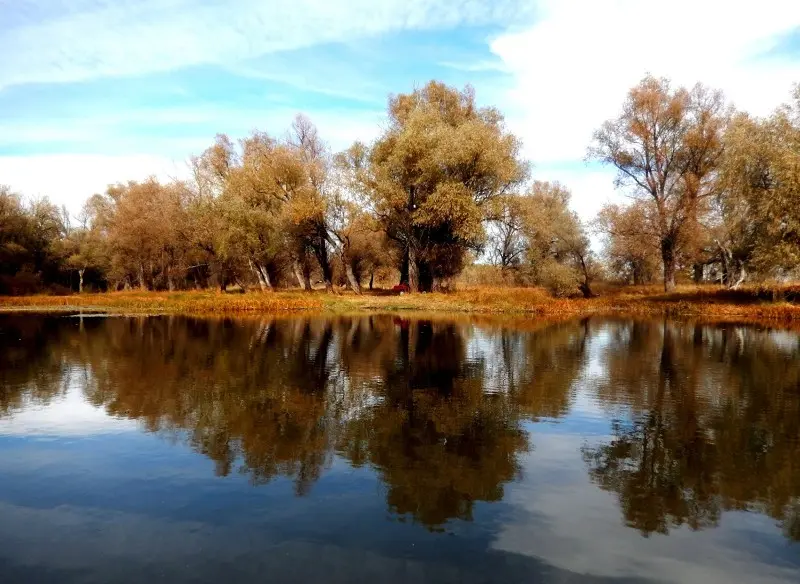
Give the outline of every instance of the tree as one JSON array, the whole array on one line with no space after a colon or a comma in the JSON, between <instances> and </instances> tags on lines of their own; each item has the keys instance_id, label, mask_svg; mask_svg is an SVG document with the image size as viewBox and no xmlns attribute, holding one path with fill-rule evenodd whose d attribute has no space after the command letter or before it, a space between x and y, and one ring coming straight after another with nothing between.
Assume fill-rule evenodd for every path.
<instances>
[{"instance_id":1,"label":"tree","mask_svg":"<svg viewBox=\"0 0 800 584\"><path fill-rule=\"evenodd\" d=\"M317 129L309 119L300 113L294 118L289 135L288 142L302 163L303 172L306 183L305 188L298 190L291 201L292 232L299 248L304 248L310 251L318 262L326 289L331 291L333 275L329 247L335 245L329 233L326 211L329 199L332 195L329 185L329 176L332 159L327 147L319 136Z\"/></svg>"},{"instance_id":2,"label":"tree","mask_svg":"<svg viewBox=\"0 0 800 584\"><path fill-rule=\"evenodd\" d=\"M489 238L490 242L489 257L493 264L500 267L503 272L519 268L524 258L527 245L524 235L525 219L525 200L516 194L498 196L491 207L489 227Z\"/></svg>"},{"instance_id":3,"label":"tree","mask_svg":"<svg viewBox=\"0 0 800 584\"><path fill-rule=\"evenodd\" d=\"M120 285L130 286L134 281L141 290L160 288L175 289L178 280L183 278L186 268L184 254L189 245L187 231L188 220L185 209L185 198L187 191L179 182L163 185L152 177L141 183L133 181L109 187L99 208L103 214L100 220L107 230L110 253L110 276Z\"/></svg>"},{"instance_id":4,"label":"tree","mask_svg":"<svg viewBox=\"0 0 800 584\"><path fill-rule=\"evenodd\" d=\"M505 130L502 115L494 108L477 107L472 87L460 91L434 81L411 93L392 96L388 104L389 123L387 129L370 149L356 143L348 153L355 181L361 184L356 189L366 194L387 236L399 250L401 281L415 291L430 291L436 282L456 275L462 268L468 251L479 249L485 240L483 224L490 202L498 196L507 193L525 178L526 167L519 158L520 143L516 137Z\"/></svg>"},{"instance_id":5,"label":"tree","mask_svg":"<svg viewBox=\"0 0 800 584\"><path fill-rule=\"evenodd\" d=\"M684 88L672 89L668 80L647 76L629 92L621 114L615 119L607 121L595 134L589 157L611 165L618 170L616 187L630 187L631 196L647 204L654 219L663 267L664 290L671 291L675 286L675 273L680 253L690 248L688 242L715 190L714 174L723 152L723 136L727 115L722 94L697 85L690 91Z\"/></svg>"},{"instance_id":6,"label":"tree","mask_svg":"<svg viewBox=\"0 0 800 584\"><path fill-rule=\"evenodd\" d=\"M782 106L767 119L757 119L745 114L739 114L733 120L725 137L726 150L721 169L722 190L718 201L720 210L720 232L717 240L726 281L732 285L745 280L747 268L764 275L782 278L797 272L800 261L800 175L797 170L800 166L800 85L794 92L794 104Z\"/></svg>"},{"instance_id":7,"label":"tree","mask_svg":"<svg viewBox=\"0 0 800 584\"><path fill-rule=\"evenodd\" d=\"M348 283L355 294L361 294L361 284L366 275L370 275L370 289L372 289L375 270L388 262L386 251L387 243L380 227L372 215L360 208L357 202L347 199L340 194L330 201L328 208L329 215L327 222L331 235L337 244L336 250Z\"/></svg>"},{"instance_id":8,"label":"tree","mask_svg":"<svg viewBox=\"0 0 800 584\"><path fill-rule=\"evenodd\" d=\"M649 284L654 280L660 267L660 250L658 244L657 228L650 213L650 207L645 203L637 201L628 206L608 205L602 208L594 224L600 232L605 235L605 256L612 273L626 283L637 285Z\"/></svg>"},{"instance_id":9,"label":"tree","mask_svg":"<svg viewBox=\"0 0 800 584\"><path fill-rule=\"evenodd\" d=\"M244 259L263 289L271 289L276 276L290 263L302 289L311 289L311 258L317 262L327 289L331 290L333 276L330 255L332 243L327 224L328 178L330 156L316 129L306 117L298 116L285 140L278 140L263 132L254 132L235 146L227 136L218 135L215 145L194 160L196 191L210 193L222 221L218 227L219 239L215 246L223 257L232 261Z\"/></svg>"},{"instance_id":10,"label":"tree","mask_svg":"<svg viewBox=\"0 0 800 584\"><path fill-rule=\"evenodd\" d=\"M61 281L62 267L58 244L66 231L65 219L63 213L45 197L26 201L7 186L0 185L0 292L4 293L23 294L35 292L45 284L57 283Z\"/></svg>"},{"instance_id":11,"label":"tree","mask_svg":"<svg viewBox=\"0 0 800 584\"><path fill-rule=\"evenodd\" d=\"M599 274L599 265L594 256L586 230L576 213L570 210L569 205L571 194L567 189L558 183L535 181L527 194L519 198L523 209L522 231L527 242L526 259L535 283L545 286L558 296L573 294L577 289L587 298L593 295L591 283Z\"/></svg>"},{"instance_id":12,"label":"tree","mask_svg":"<svg viewBox=\"0 0 800 584\"><path fill-rule=\"evenodd\" d=\"M78 275L78 292L83 294L84 288L85 274L87 270L93 269L99 272L104 272L107 268L108 259L107 252L107 243L100 229L85 221L83 226L72 231L64 238L63 245L66 257L65 264L71 269L75 270ZM83 214L88 219L88 210L85 206Z\"/></svg>"}]
</instances>

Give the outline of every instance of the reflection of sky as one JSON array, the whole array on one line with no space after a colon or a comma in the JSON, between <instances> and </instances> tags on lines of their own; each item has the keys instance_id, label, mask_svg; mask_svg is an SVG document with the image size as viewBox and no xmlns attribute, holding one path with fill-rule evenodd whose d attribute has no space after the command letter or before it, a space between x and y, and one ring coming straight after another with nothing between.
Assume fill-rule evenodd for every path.
<instances>
[{"instance_id":1,"label":"reflection of sky","mask_svg":"<svg viewBox=\"0 0 800 584\"><path fill-rule=\"evenodd\" d=\"M0 418L0 435L80 436L133 431L138 427L135 421L110 417L101 409L95 407L84 400L82 391L76 380L71 380L70 385L64 395L52 399L47 404L31 405L20 411L14 412L10 417Z\"/></svg>"},{"instance_id":2,"label":"reflection of sky","mask_svg":"<svg viewBox=\"0 0 800 584\"><path fill-rule=\"evenodd\" d=\"M671 529L669 536L653 535L647 538L624 524L614 495L600 490L591 483L580 457L580 449L587 439L579 434L550 434L534 433L535 451L522 462L525 480L507 487L504 502L514 508L512 519L505 523L492 544L492 548L536 557L559 568L578 573L589 573L602 577L641 579L680 584L698 581L707 584L796 582L800 573L798 546L788 544L771 518L753 513L724 513L718 527L696 532L683 528Z\"/></svg>"},{"instance_id":3,"label":"reflection of sky","mask_svg":"<svg viewBox=\"0 0 800 584\"><path fill-rule=\"evenodd\" d=\"M773 519L754 513L724 513L717 528L694 532L684 528L672 529L669 536L643 536L625 525L615 496L592 485L579 450L608 437L609 421L593 395L592 384L602 372L598 351L608 337L601 332L589 341L583 372L576 377L568 416L527 425L533 449L520 457L522 479L505 487L502 502L476 504L473 522L452 522L442 535L388 515L384 486L370 468L355 469L337 457L305 497L295 497L291 479L281 478L254 488L245 476L214 477L214 462L182 444L138 431L138 422L114 418L84 402L80 387L72 383L65 394L46 405L30 407L0 421L0 582L293 582L477 582L656 583L795 583L800 573L799 546L787 543ZM478 335L468 346L469 357L487 363L486 381L498 382L496 337Z\"/></svg>"}]
</instances>

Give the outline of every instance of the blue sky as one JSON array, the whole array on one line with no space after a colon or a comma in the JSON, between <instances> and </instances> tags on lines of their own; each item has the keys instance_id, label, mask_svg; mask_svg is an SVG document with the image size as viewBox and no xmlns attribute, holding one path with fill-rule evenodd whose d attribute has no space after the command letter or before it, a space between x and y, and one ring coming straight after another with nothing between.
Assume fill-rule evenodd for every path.
<instances>
[{"instance_id":1,"label":"blue sky","mask_svg":"<svg viewBox=\"0 0 800 584\"><path fill-rule=\"evenodd\" d=\"M473 84L480 102L495 105L505 112L510 129L521 136L536 178L562 181L574 191L573 206L586 217L614 196L611 172L582 162L593 129L617 112L626 90L649 71L688 85L700 80L722 89L740 107L764 115L788 97L792 84L800 80L800 1L762 0L756 9L737 9L722 0L672 0L669 11L648 16L640 0L306 0L280 1L234 0L0 0L0 181L29 196L46 195L76 211L84 199L113 181L186 175L185 158L203 150L219 131L238 138L256 128L280 135L298 110L309 115L335 150L357 139L370 140L381 131L387 94L407 91L434 77L455 85Z\"/></svg>"}]
</instances>

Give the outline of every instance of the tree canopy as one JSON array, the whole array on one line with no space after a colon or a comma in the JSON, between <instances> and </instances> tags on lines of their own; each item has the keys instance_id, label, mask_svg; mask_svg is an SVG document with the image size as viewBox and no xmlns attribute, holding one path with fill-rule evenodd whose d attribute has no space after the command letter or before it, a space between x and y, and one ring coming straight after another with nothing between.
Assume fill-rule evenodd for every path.
<instances>
[{"instance_id":1,"label":"tree canopy","mask_svg":"<svg viewBox=\"0 0 800 584\"><path fill-rule=\"evenodd\" d=\"M715 282L734 287L747 281L796 279L800 268L800 87L788 102L763 119L732 108L720 92L698 84L691 88L674 87L668 79L647 76L629 91L617 116L598 127L587 157L615 169L617 186L631 201L604 205L596 217L579 217L567 185L539 180L522 154L522 144L496 108L480 104L472 87L454 88L437 81L388 98L385 127L373 143L356 142L341 152L333 152L311 120L299 113L287 129L256 130L238 140L220 133L206 150L190 158L185 180L120 182L90 196L76 219L44 198L28 200L6 187L0 188L0 294L137 288L159 290L237 286L265 290L294 286L302 289L348 287L357 293L376 285L424 292L450 288L468 264L493 265L499 280L509 284L543 286L558 296L591 295L598 277L636 285L652 283L660 272L665 290L673 290L677 281Z\"/></svg>"}]
</instances>

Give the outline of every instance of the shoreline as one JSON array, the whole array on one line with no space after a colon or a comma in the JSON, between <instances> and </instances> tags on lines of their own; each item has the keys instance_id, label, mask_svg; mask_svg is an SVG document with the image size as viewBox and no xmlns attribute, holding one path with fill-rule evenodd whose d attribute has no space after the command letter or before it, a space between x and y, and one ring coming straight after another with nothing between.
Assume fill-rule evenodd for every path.
<instances>
[{"instance_id":1,"label":"shoreline","mask_svg":"<svg viewBox=\"0 0 800 584\"><path fill-rule=\"evenodd\" d=\"M646 288L612 292L590 299L573 299L553 298L541 289L523 288L480 287L442 293L391 295L384 292L356 295L350 292L294 291L227 293L215 291L163 292L118 292L60 296L37 295L33 296L0 297L0 312L68 312L81 311L105 314L177 314L207 316L222 316L306 313L338 315L349 313L363 314L412 312L460 315L504 315L520 317L550 318L613 315L683 317L720 320L742 320L789 324L800 324L800 302L764 300L764 290L755 288L733 291L720 288L686 287L669 294Z\"/></svg>"}]
</instances>

